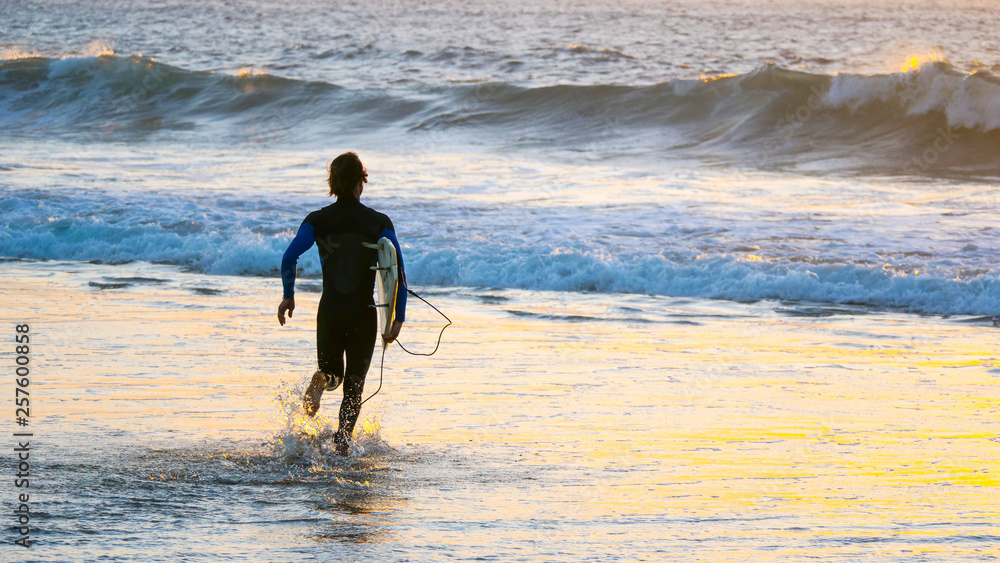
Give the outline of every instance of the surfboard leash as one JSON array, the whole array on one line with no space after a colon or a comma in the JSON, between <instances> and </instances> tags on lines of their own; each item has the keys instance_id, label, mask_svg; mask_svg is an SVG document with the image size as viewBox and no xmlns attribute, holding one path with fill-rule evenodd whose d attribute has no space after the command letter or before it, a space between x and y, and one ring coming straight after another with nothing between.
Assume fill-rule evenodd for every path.
<instances>
[{"instance_id":1,"label":"surfboard leash","mask_svg":"<svg viewBox=\"0 0 1000 563\"><path fill-rule=\"evenodd\" d=\"M379 393L382 387L383 381L384 361L385 353L388 347L387 343L383 342L383 348L380 363L380 380L379 385L375 392L367 398L363 400L359 408L366 402Z\"/></svg>"},{"instance_id":2,"label":"surfboard leash","mask_svg":"<svg viewBox=\"0 0 1000 563\"><path fill-rule=\"evenodd\" d=\"M440 330L434 350L429 353L424 353L412 352L406 349L398 339L396 341L400 348L405 352L411 355L418 356L430 356L436 353L440 346L445 329L453 324L450 318L432 304L415 292L404 286L407 292L422 301L429 306L444 318L448 323ZM385 353L390 343L383 342L383 348L380 363L380 380L379 385L375 392L367 398L362 401L361 406L376 395L381 390L383 382Z\"/></svg>"},{"instance_id":3,"label":"surfboard leash","mask_svg":"<svg viewBox=\"0 0 1000 563\"><path fill-rule=\"evenodd\" d=\"M406 349L401 342L397 341L401 349L403 349L406 353L417 356L430 356L434 354L438 351L445 329L452 325L452 322L450 318L425 299L412 290L405 288L408 293L419 299L429 306L444 318L448 323L443 327L439 333L434 350L429 353L420 353L412 352Z\"/></svg>"}]
</instances>

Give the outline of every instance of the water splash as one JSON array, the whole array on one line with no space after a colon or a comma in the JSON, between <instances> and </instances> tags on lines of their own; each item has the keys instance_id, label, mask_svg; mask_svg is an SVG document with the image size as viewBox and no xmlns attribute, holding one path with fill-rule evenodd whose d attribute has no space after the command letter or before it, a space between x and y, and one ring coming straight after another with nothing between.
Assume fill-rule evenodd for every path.
<instances>
[{"instance_id":1,"label":"water splash","mask_svg":"<svg viewBox=\"0 0 1000 563\"><path fill-rule=\"evenodd\" d=\"M349 450L346 458L337 453L334 439L338 425L339 396L329 396L325 406L313 417L307 416L303 410L302 399L311 374L291 384L286 383L276 393L275 399L281 410L275 425L276 430L269 442L274 454L289 465L306 466L319 472L338 468L357 459L379 460L394 451L381 437L381 426L382 412L374 412L362 418L349 443Z\"/></svg>"}]
</instances>

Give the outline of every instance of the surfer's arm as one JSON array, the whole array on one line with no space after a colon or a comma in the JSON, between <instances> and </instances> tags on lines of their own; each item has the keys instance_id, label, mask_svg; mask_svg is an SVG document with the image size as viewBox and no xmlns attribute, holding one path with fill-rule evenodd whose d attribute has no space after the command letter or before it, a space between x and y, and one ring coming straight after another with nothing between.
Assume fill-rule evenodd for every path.
<instances>
[{"instance_id":1,"label":"surfer's arm","mask_svg":"<svg viewBox=\"0 0 1000 563\"><path fill-rule=\"evenodd\" d=\"M405 321L405 313L407 298L407 286L403 258L400 245L393 231L389 229L385 229L379 237L389 238L395 248L396 252L399 274L399 279L395 299L395 305L394 318L396 322L401 323Z\"/></svg>"},{"instance_id":2,"label":"surfer's arm","mask_svg":"<svg viewBox=\"0 0 1000 563\"><path fill-rule=\"evenodd\" d=\"M313 225L307 222L303 222L300 226L296 235L284 253L281 264L281 273L283 288L283 297L291 300L294 296L294 285L296 273L297 260L302 254L312 247L315 242L315 234Z\"/></svg>"}]
</instances>

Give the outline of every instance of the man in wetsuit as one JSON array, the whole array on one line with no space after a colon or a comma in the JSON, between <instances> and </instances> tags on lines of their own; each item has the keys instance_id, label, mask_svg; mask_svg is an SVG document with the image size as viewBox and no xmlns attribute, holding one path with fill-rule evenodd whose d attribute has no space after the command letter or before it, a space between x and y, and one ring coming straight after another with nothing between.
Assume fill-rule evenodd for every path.
<instances>
[{"instance_id":1,"label":"man in wetsuit","mask_svg":"<svg viewBox=\"0 0 1000 563\"><path fill-rule=\"evenodd\" d=\"M284 296L278 308L278 321L283 327L286 311L291 319L294 308L294 286L297 259L316 242L319 249L323 275L323 290L317 314L317 352L319 369L314 375L304 397L304 408L307 415L313 416L319 408L323 390L333 390L343 382L343 398L339 413L339 427L335 437L337 452L346 456L350 438L359 415L365 377L371 362L377 331L377 315L373 298L375 271L371 269L377 251L364 247L362 243L375 243L382 237L388 238L396 248L400 280L395 301L395 320L388 335L383 337L386 345L398 336L405 317L406 293L402 255L390 218L359 202L368 173L356 154L349 152L337 157L330 165L328 183L331 195L337 195L335 203L307 215L283 257L281 268Z\"/></svg>"}]
</instances>

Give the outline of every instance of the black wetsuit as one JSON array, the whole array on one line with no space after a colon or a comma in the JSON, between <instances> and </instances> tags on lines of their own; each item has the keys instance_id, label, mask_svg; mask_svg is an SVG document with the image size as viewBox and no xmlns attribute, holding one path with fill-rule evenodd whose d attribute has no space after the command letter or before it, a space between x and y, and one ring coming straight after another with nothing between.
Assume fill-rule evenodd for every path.
<instances>
[{"instance_id":1,"label":"black wetsuit","mask_svg":"<svg viewBox=\"0 0 1000 563\"><path fill-rule=\"evenodd\" d=\"M377 315L373 297L375 271L371 269L377 252L363 246L362 242L375 243L382 237L388 238L396 248L400 281L395 302L395 321L405 321L406 291L402 257L391 220L385 215L373 210L353 199L340 198L335 203L308 215L284 255L282 262L282 275L285 299L293 297L296 261L314 242L319 248L323 272L323 291L317 315L317 353L319 368L331 382L335 378L343 380L343 399L340 410L337 443L343 443L351 436L359 414L365 378L370 365L377 334Z\"/></svg>"}]
</instances>

